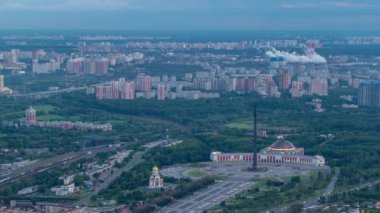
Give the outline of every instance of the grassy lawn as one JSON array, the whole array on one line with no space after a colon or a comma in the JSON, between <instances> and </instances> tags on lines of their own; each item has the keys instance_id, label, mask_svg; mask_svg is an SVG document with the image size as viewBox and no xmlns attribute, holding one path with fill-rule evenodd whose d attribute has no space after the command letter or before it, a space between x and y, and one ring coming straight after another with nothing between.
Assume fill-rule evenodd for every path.
<instances>
[{"instance_id":1,"label":"grassy lawn","mask_svg":"<svg viewBox=\"0 0 380 213\"><path fill-rule=\"evenodd\" d=\"M64 120L62 116L51 114L44 114L46 115L42 115L38 116L37 114L37 120L40 121L51 121L56 120L54 121L60 120Z\"/></svg>"},{"instance_id":2,"label":"grassy lawn","mask_svg":"<svg viewBox=\"0 0 380 213\"><path fill-rule=\"evenodd\" d=\"M242 129L249 130L253 128L251 122L250 124L247 120L246 122L239 122L241 123L235 122L226 124L225 126L229 128Z\"/></svg>"},{"instance_id":3,"label":"grassy lawn","mask_svg":"<svg viewBox=\"0 0 380 213\"><path fill-rule=\"evenodd\" d=\"M47 114L52 112L56 110L57 108L55 106L51 105L35 105L37 106L32 106L37 112L38 115L38 112L43 112Z\"/></svg>"},{"instance_id":4,"label":"grassy lawn","mask_svg":"<svg viewBox=\"0 0 380 213\"><path fill-rule=\"evenodd\" d=\"M227 176L217 175L211 175L209 176L216 180L226 180L229 178Z\"/></svg>"},{"instance_id":5,"label":"grassy lawn","mask_svg":"<svg viewBox=\"0 0 380 213\"><path fill-rule=\"evenodd\" d=\"M230 128L236 129L251 130L253 129L253 126L252 121L243 121L239 122L233 122L225 124L225 127ZM276 126L263 124L259 124L258 127L260 129L276 131L294 131L295 127L287 126Z\"/></svg>"},{"instance_id":6,"label":"grassy lawn","mask_svg":"<svg viewBox=\"0 0 380 213\"><path fill-rule=\"evenodd\" d=\"M118 120L112 119L114 120L108 120L103 122L105 123L109 123L113 125L124 124L126 121L122 119Z\"/></svg>"},{"instance_id":7,"label":"grassy lawn","mask_svg":"<svg viewBox=\"0 0 380 213\"><path fill-rule=\"evenodd\" d=\"M317 178L318 172L312 171L307 174L298 176L300 177L299 182L293 182L291 177L283 177L284 185L278 185L268 184L267 181L278 181L277 178L266 178L254 180L255 184L252 188L241 192L238 194L225 200L225 203L217 205L212 208L214 210L228 212L261 212L273 207L279 207L288 206L292 204L300 203L301 201L310 197L318 197L328 184L330 180L329 178L321 180Z\"/></svg>"},{"instance_id":8,"label":"grassy lawn","mask_svg":"<svg viewBox=\"0 0 380 213\"><path fill-rule=\"evenodd\" d=\"M197 178L207 175L205 173L198 169L193 169L189 171L188 170L187 174L192 177Z\"/></svg>"},{"instance_id":9,"label":"grassy lawn","mask_svg":"<svg viewBox=\"0 0 380 213\"><path fill-rule=\"evenodd\" d=\"M37 120L42 121L43 121L62 120L62 116L54 115L54 111L56 110L56 107L52 105L35 105L37 106L32 106L36 111Z\"/></svg>"},{"instance_id":10,"label":"grassy lawn","mask_svg":"<svg viewBox=\"0 0 380 213\"><path fill-rule=\"evenodd\" d=\"M80 117L78 116L74 116L66 117L54 114L57 109L58 108L52 105L32 105L32 106L36 111L37 120L40 121L55 121L62 120L79 121L80 119ZM25 116L25 111L17 111L19 112L14 112L3 114L3 116L18 118L24 118Z\"/></svg>"},{"instance_id":11,"label":"grassy lawn","mask_svg":"<svg viewBox=\"0 0 380 213\"><path fill-rule=\"evenodd\" d=\"M37 116L42 113L43 115L40 116L47 115L48 115L54 111L57 108L52 105L35 105L31 106L36 110ZM3 116L10 116L16 118L23 118L25 115L25 110L27 110L27 108L23 111L12 112L3 114Z\"/></svg>"}]
</instances>

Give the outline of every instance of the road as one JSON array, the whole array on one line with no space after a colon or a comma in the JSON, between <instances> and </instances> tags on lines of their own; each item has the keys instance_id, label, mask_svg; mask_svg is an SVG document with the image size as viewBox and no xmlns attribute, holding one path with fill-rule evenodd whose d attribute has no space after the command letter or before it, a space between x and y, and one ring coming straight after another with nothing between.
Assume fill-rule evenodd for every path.
<instances>
[{"instance_id":1,"label":"road","mask_svg":"<svg viewBox=\"0 0 380 213\"><path fill-rule=\"evenodd\" d=\"M128 209L128 207L124 205L119 205L121 206L114 206L98 207L92 207L94 208L86 207L83 211L83 213L96 213L113 212L123 212L123 209Z\"/></svg>"},{"instance_id":2,"label":"road","mask_svg":"<svg viewBox=\"0 0 380 213\"><path fill-rule=\"evenodd\" d=\"M328 186L325 193L324 192L324 196L330 196L334 190L334 189L336 185L336 183L338 179L338 177L340 173L340 169L338 168L336 168L336 171L334 176Z\"/></svg>"},{"instance_id":3,"label":"road","mask_svg":"<svg viewBox=\"0 0 380 213\"><path fill-rule=\"evenodd\" d=\"M66 93L78 91L86 89L88 87L72 87L74 88L59 89L61 90L46 91L23 94L15 94L7 96L10 98L19 99L35 99L47 97L55 94Z\"/></svg>"},{"instance_id":4,"label":"road","mask_svg":"<svg viewBox=\"0 0 380 213\"><path fill-rule=\"evenodd\" d=\"M333 138L331 139L327 139L320 144L318 145L320 146L324 145L333 140Z\"/></svg>"},{"instance_id":5,"label":"road","mask_svg":"<svg viewBox=\"0 0 380 213\"><path fill-rule=\"evenodd\" d=\"M227 180L225 181L220 181L210 186L202 191L196 192L192 196L184 198L179 200L173 205L164 208L159 211L165 213L180 213L185 212L194 213L200 213L218 204L222 201L237 194L242 191L248 189L252 184L252 182Z\"/></svg>"},{"instance_id":6,"label":"road","mask_svg":"<svg viewBox=\"0 0 380 213\"><path fill-rule=\"evenodd\" d=\"M340 173L340 169L338 168L337 168L334 176L331 180L324 193L323 194L325 197L330 196L334 190ZM319 205L319 197L315 197L302 201L303 207L305 209L311 208L311 207ZM291 206L285 206L287 207L280 208L276 208L268 210L268 212L283 213L287 213L290 207Z\"/></svg>"},{"instance_id":7,"label":"road","mask_svg":"<svg viewBox=\"0 0 380 213\"><path fill-rule=\"evenodd\" d=\"M9 95L6 97L17 99L32 99L45 98L55 94L66 93L74 92L77 91L84 90L90 87L107 84L109 82L103 82L105 83L101 83L87 86L79 87L72 87L63 89L48 91L35 92L31 93L21 94L15 94Z\"/></svg>"},{"instance_id":8,"label":"road","mask_svg":"<svg viewBox=\"0 0 380 213\"><path fill-rule=\"evenodd\" d=\"M102 190L109 187L110 184L117 178L121 176L122 172L126 172L130 170L135 166L141 162L143 161L143 157L144 153L143 151L138 151L140 152L136 152L128 163L122 168L117 170L104 182L99 186L89 195L80 201L75 203L74 205L85 204L91 203L89 202L92 200L90 200L92 196L96 195Z\"/></svg>"},{"instance_id":9,"label":"road","mask_svg":"<svg viewBox=\"0 0 380 213\"><path fill-rule=\"evenodd\" d=\"M373 181L362 184L355 186L352 187L346 190L336 193L334 194L341 195L344 193L358 191L368 187L373 187L375 185L380 183L380 180L375 180L377 181Z\"/></svg>"}]
</instances>

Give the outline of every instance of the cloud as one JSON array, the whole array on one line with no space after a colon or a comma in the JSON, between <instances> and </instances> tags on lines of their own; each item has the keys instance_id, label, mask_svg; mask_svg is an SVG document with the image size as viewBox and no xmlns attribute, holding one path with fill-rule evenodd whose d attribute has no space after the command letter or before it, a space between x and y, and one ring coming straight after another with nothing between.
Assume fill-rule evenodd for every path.
<instances>
[{"instance_id":1,"label":"cloud","mask_svg":"<svg viewBox=\"0 0 380 213\"><path fill-rule=\"evenodd\" d=\"M52 1L43 1L39 0L33 1L33 3L22 1L13 0L0 4L0 10L22 10L51 11L64 10L68 11L73 10L109 10L132 9L136 9L140 6L137 4L135 4L135 1L125 0L74 0Z\"/></svg>"},{"instance_id":2,"label":"cloud","mask_svg":"<svg viewBox=\"0 0 380 213\"><path fill-rule=\"evenodd\" d=\"M288 9L337 8L367 8L380 7L379 2L369 0L361 2L356 2L352 0L343 0L339 1L327 0L314 1L302 0L285 0L281 1L273 0L266 0L265 2L260 0L0 0L0 9L3 10L123 10L128 9L151 10L183 10L206 9L225 10L229 9L252 10L258 9L270 11L274 9Z\"/></svg>"},{"instance_id":3,"label":"cloud","mask_svg":"<svg viewBox=\"0 0 380 213\"><path fill-rule=\"evenodd\" d=\"M349 8L356 9L377 8L379 8L380 6L379 2L373 3L363 3L344 1L328 1L324 0L322 1L314 1L311 3L307 3L303 1L301 2L293 1L289 3L287 2L281 4L280 7L283 9L314 9L312 8L321 9L334 9L332 8L339 9L351 9Z\"/></svg>"},{"instance_id":4,"label":"cloud","mask_svg":"<svg viewBox=\"0 0 380 213\"><path fill-rule=\"evenodd\" d=\"M84 10L148 10L152 11L161 10L168 10L166 11L175 10L207 9L220 8L224 8L223 4L219 4L219 1L213 0L139 0L58 0L33 0L33 4L31 1L19 0L0 0L0 2L3 1L0 5L0 10L17 10L52 11L61 11ZM226 2L231 6L236 7L242 7L241 3L236 5L228 3L229 1L224 0L223 2Z\"/></svg>"},{"instance_id":5,"label":"cloud","mask_svg":"<svg viewBox=\"0 0 380 213\"><path fill-rule=\"evenodd\" d=\"M380 7L380 4L371 4L359 3L345 2L341 2L337 1L339 2L332 2L328 3L328 5L333 7L340 8L353 8L357 9L361 8L362 9L369 8Z\"/></svg>"},{"instance_id":6,"label":"cloud","mask_svg":"<svg viewBox=\"0 0 380 213\"><path fill-rule=\"evenodd\" d=\"M298 3L300 4L292 3L286 3L280 6L285 9L298 9L313 8L317 7L318 6L314 4Z\"/></svg>"},{"instance_id":7,"label":"cloud","mask_svg":"<svg viewBox=\"0 0 380 213\"><path fill-rule=\"evenodd\" d=\"M4 9L17 10L21 10L28 9L29 7L28 5L23 3L17 2L8 2L4 3L0 5L0 9Z\"/></svg>"},{"instance_id":8,"label":"cloud","mask_svg":"<svg viewBox=\"0 0 380 213\"><path fill-rule=\"evenodd\" d=\"M276 57L281 57L285 59L287 61L293 63L325 63L327 62L325 58L322 56L316 53L315 51L311 50L306 54L308 55L300 55L294 52L290 53L290 52L275 50L277 49L273 49L266 52L266 56L271 58Z\"/></svg>"}]
</instances>

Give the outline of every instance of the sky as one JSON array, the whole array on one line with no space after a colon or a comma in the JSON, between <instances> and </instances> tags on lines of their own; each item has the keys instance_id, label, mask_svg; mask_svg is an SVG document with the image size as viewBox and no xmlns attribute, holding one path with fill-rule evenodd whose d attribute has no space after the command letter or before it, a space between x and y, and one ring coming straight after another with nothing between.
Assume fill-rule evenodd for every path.
<instances>
[{"instance_id":1,"label":"sky","mask_svg":"<svg viewBox=\"0 0 380 213\"><path fill-rule=\"evenodd\" d=\"M323 30L332 31L380 31L380 0L241 0L0 0L0 29L46 29L105 30L109 29L118 30L171 30L175 31L192 30L204 30L253 31L295 31L299 30L310 31L318 31Z\"/></svg>"}]
</instances>

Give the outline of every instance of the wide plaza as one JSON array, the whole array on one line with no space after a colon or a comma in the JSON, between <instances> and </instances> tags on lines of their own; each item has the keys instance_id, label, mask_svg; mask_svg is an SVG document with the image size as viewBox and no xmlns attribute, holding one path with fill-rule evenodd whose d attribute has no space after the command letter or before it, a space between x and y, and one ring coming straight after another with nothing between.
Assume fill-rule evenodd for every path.
<instances>
[{"instance_id":1,"label":"wide plaza","mask_svg":"<svg viewBox=\"0 0 380 213\"><path fill-rule=\"evenodd\" d=\"M193 164L185 164L177 165L165 168L161 170L161 174L166 177L183 178L197 179L207 175L219 176L223 179L232 180L236 179L248 181L251 181L255 178L282 177L286 177L299 175L303 175L307 174L310 170L321 170L328 169L328 166L316 168L311 166L301 165L291 165L271 164L267 163L263 164L258 164L259 172L254 172L249 169L250 165L249 163L241 162L242 163L230 162L222 163L206 162L201 163Z\"/></svg>"},{"instance_id":2,"label":"wide plaza","mask_svg":"<svg viewBox=\"0 0 380 213\"><path fill-rule=\"evenodd\" d=\"M202 212L218 204L222 201L252 187L256 184L255 180L269 178L275 178L280 180L287 177L303 175L307 175L310 171L321 170L329 170L327 166L317 168L312 166L300 165L268 164L270 163L258 164L259 171L255 172L249 170L250 164L245 162L227 162L223 163L207 162L202 163L177 165L165 168L161 170L161 174L165 177L184 178L196 179L211 175L217 177L218 181L214 184L201 191L197 192L190 196L179 200L172 205L163 208L160 212L167 212L171 213L182 212Z\"/></svg>"}]
</instances>

